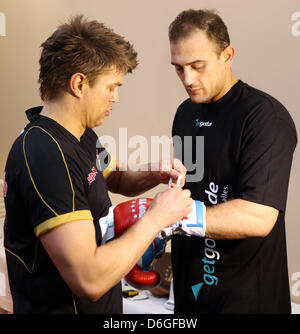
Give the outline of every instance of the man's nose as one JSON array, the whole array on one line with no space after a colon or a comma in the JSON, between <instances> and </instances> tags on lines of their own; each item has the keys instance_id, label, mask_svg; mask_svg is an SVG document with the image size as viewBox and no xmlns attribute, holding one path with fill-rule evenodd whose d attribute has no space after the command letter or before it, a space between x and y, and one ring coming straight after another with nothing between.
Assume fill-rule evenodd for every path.
<instances>
[{"instance_id":1,"label":"man's nose","mask_svg":"<svg viewBox=\"0 0 300 334\"><path fill-rule=\"evenodd\" d=\"M190 69L184 69L183 74L182 80L185 86L191 86L193 83L195 79L195 77L193 73Z\"/></svg>"},{"instance_id":2,"label":"man's nose","mask_svg":"<svg viewBox=\"0 0 300 334\"><path fill-rule=\"evenodd\" d=\"M118 102L119 102L119 95L117 87L113 92L112 96L111 97L111 102L115 103Z\"/></svg>"}]
</instances>

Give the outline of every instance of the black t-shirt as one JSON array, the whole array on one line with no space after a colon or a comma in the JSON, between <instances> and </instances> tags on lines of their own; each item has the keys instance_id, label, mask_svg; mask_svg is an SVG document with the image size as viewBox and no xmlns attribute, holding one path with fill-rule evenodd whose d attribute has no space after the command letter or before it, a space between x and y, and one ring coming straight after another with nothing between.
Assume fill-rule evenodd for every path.
<instances>
[{"instance_id":1,"label":"black t-shirt","mask_svg":"<svg viewBox=\"0 0 300 334\"><path fill-rule=\"evenodd\" d=\"M203 179L198 182L187 182L185 187L191 190L193 199L203 201L207 207L238 198L273 207L280 211L276 224L268 236L231 240L215 240L207 238L199 238L176 236L172 238L172 253L174 280L175 313L290 313L290 300L287 263L285 228L285 214L288 185L293 153L297 143L297 135L294 123L286 109L274 98L242 82L238 81L227 94L215 103L205 104L197 104L188 99L179 106L173 124L173 136L179 136L182 140L182 145L176 146L175 151L178 157L190 156L183 151L192 151L191 156L196 159L196 149L201 150L196 144L196 136L204 136L204 170ZM193 137L192 146L185 148L184 137ZM187 175L193 175L196 171L190 171Z\"/></svg>"},{"instance_id":2,"label":"black t-shirt","mask_svg":"<svg viewBox=\"0 0 300 334\"><path fill-rule=\"evenodd\" d=\"M108 215L111 204L103 174L97 167L97 158L103 149L97 142L97 136L92 129L86 129L79 142L69 131L51 119L40 115L41 107L29 109L26 113L30 121L14 143L8 157L5 172L5 181L7 185L7 191L5 195L6 215L4 230L4 242L6 253L10 286L13 299L14 313L122 313L122 301L120 284L116 285L95 303L84 301L76 297L64 281L48 255L39 239L39 235L62 224L78 220L93 220L95 228L97 245L101 246L102 236L99 219Z\"/></svg>"}]
</instances>

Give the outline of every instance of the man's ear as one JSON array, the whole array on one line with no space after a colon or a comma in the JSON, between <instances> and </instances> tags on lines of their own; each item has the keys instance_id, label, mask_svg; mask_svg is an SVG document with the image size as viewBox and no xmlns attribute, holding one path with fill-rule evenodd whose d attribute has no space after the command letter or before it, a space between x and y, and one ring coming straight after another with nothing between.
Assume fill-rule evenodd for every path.
<instances>
[{"instance_id":1,"label":"man's ear","mask_svg":"<svg viewBox=\"0 0 300 334\"><path fill-rule=\"evenodd\" d=\"M83 90L84 85L87 84L87 80L85 75L81 73L76 73L74 74L73 74L70 80L70 88L71 94L72 94L76 97L80 98L82 96Z\"/></svg>"},{"instance_id":2,"label":"man's ear","mask_svg":"<svg viewBox=\"0 0 300 334\"><path fill-rule=\"evenodd\" d=\"M222 53L222 56L224 60L225 67L229 69L231 68L233 61L235 53L235 49L231 46L229 46L225 48Z\"/></svg>"}]
</instances>

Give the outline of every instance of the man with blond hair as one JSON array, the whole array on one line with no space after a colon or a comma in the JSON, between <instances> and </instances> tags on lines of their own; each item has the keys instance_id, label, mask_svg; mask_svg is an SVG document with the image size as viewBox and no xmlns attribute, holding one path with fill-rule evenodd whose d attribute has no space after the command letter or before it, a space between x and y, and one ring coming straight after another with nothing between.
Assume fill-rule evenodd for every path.
<instances>
[{"instance_id":1,"label":"man with blond hair","mask_svg":"<svg viewBox=\"0 0 300 334\"><path fill-rule=\"evenodd\" d=\"M100 222L110 214L112 205L107 190L127 195L139 194L161 183L167 183L170 177L175 180L181 175L183 186L185 175L184 165L173 160L161 164L161 169L154 171L150 168L144 172L119 171L118 162L113 165L113 160L101 145L97 145L98 138L92 128L101 125L109 115L113 104L118 101L118 89L122 84L122 76L137 67L137 55L130 43L99 22L86 20L80 15L59 27L42 45L42 53L40 59L40 92L44 105L27 110L28 124L13 145L8 158L5 171L5 181L7 191L5 195L6 213L4 242L8 267L9 281L13 299L14 313L122 313L121 280L132 268L158 233L164 228L186 216L191 210L190 191L173 188L157 194L147 212L139 221L118 238L105 242ZM98 157L105 155L107 162Z\"/></svg>"}]
</instances>

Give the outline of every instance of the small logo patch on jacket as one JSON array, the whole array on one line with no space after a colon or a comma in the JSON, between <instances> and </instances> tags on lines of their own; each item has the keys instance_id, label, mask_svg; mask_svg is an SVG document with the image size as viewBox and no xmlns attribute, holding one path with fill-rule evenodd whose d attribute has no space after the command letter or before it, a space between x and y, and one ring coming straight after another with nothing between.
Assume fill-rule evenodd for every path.
<instances>
[{"instance_id":1,"label":"small logo patch on jacket","mask_svg":"<svg viewBox=\"0 0 300 334\"><path fill-rule=\"evenodd\" d=\"M89 174L87 178L87 179L89 183L90 184L95 181L96 176L98 173L95 167L92 167L92 170Z\"/></svg>"}]
</instances>

